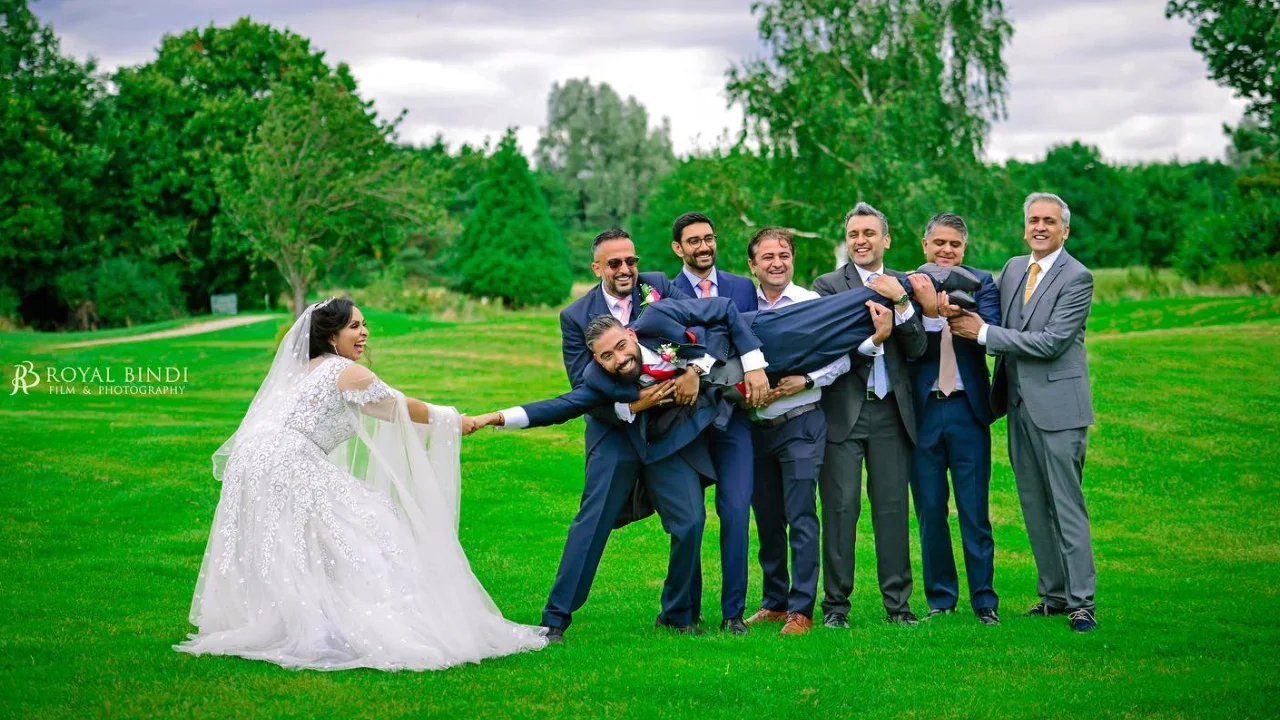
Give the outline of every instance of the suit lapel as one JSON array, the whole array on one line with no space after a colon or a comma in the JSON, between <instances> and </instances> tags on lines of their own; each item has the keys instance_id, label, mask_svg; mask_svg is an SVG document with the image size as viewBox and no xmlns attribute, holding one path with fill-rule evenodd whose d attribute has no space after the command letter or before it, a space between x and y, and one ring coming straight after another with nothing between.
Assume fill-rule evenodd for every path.
<instances>
[{"instance_id":1,"label":"suit lapel","mask_svg":"<svg viewBox=\"0 0 1280 720\"><path fill-rule=\"evenodd\" d=\"M685 275L683 269L677 273L672 283L674 285L681 291L693 298L697 297L692 286Z\"/></svg>"},{"instance_id":2,"label":"suit lapel","mask_svg":"<svg viewBox=\"0 0 1280 720\"><path fill-rule=\"evenodd\" d=\"M1012 277L1001 276L1001 282L1005 287L1005 292L1000 293L1003 303L1001 318L1012 318L1015 307L1020 308L1021 290L1030 264L1030 256L1025 256L1026 263L1017 263L1022 266L1019 270L1015 267L1009 269L1017 271L1009 273ZM1002 324L1006 327L1013 327L1007 320Z\"/></svg>"},{"instance_id":3,"label":"suit lapel","mask_svg":"<svg viewBox=\"0 0 1280 720\"><path fill-rule=\"evenodd\" d=\"M865 286L864 285L854 263L851 261L845 264L844 279L847 289L853 289Z\"/></svg>"},{"instance_id":4,"label":"suit lapel","mask_svg":"<svg viewBox=\"0 0 1280 720\"><path fill-rule=\"evenodd\" d=\"M609 314L610 312L608 304L605 298L602 285L597 284L594 289L589 292L591 296L589 300L587 309L588 313L588 322L595 317L602 314Z\"/></svg>"},{"instance_id":5,"label":"suit lapel","mask_svg":"<svg viewBox=\"0 0 1280 720\"><path fill-rule=\"evenodd\" d=\"M1064 249L1045 276L1038 282L1030 301L1022 310L1020 321L1021 329L1025 329L1042 298L1052 290L1053 284L1060 275L1070 258Z\"/></svg>"}]
</instances>

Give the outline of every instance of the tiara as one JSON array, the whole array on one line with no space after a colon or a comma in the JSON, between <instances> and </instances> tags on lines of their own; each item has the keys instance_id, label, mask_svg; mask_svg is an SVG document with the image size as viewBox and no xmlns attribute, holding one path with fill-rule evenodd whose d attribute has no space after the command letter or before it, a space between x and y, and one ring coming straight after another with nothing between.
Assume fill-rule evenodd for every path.
<instances>
[{"instance_id":1,"label":"tiara","mask_svg":"<svg viewBox=\"0 0 1280 720\"><path fill-rule=\"evenodd\" d=\"M332 297L326 300L316 303L315 308L316 310L321 309L325 307L332 301L337 298Z\"/></svg>"}]
</instances>

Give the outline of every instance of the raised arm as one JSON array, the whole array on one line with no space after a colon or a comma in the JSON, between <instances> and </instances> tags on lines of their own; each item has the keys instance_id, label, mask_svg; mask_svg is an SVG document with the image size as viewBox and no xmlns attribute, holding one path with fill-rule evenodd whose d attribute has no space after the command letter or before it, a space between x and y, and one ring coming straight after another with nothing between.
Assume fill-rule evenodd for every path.
<instances>
[{"instance_id":1,"label":"raised arm","mask_svg":"<svg viewBox=\"0 0 1280 720\"><path fill-rule=\"evenodd\" d=\"M388 422L394 420L395 407L397 393L366 367L353 364L343 370L337 380L337 386L340 393L346 401L358 405L361 413ZM428 407L424 402L405 396L411 421L426 425L430 419Z\"/></svg>"}]
</instances>

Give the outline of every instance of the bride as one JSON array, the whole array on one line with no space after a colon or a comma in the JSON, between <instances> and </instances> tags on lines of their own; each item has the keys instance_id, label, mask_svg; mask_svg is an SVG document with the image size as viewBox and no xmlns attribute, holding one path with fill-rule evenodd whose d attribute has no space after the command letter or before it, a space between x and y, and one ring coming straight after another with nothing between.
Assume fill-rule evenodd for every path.
<instances>
[{"instance_id":1,"label":"bride","mask_svg":"<svg viewBox=\"0 0 1280 720\"><path fill-rule=\"evenodd\" d=\"M429 670L545 647L544 629L507 622L471 571L457 536L460 474L460 436L475 429L473 421L450 408L430 405L403 395L354 362L364 351L368 333L360 310L348 299L331 299L307 308L283 339L272 366L238 430L213 456L214 474L223 484L189 617L199 631L174 649L193 654L231 655L266 660L286 667L331 670L358 668Z\"/></svg>"}]
</instances>

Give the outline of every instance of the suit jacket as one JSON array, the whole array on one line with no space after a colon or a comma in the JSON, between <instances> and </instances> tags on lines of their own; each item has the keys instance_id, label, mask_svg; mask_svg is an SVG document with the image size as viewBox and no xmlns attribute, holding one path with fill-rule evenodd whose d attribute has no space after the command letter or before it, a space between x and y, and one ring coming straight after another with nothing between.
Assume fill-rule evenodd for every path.
<instances>
[{"instance_id":1,"label":"suit jacket","mask_svg":"<svg viewBox=\"0 0 1280 720\"><path fill-rule=\"evenodd\" d=\"M749 312L758 310L758 298L755 285L749 278L732 274L716 267L718 296L731 299L740 312ZM699 297L685 273L681 271L672 279L672 284L688 296L694 298Z\"/></svg>"},{"instance_id":2,"label":"suit jacket","mask_svg":"<svg viewBox=\"0 0 1280 720\"><path fill-rule=\"evenodd\" d=\"M909 437L914 444L916 437L915 412L911 379L907 367L907 359L921 356L925 351L927 342L923 328L920 311L917 306L911 318L905 323L895 326L889 341L885 343L885 364L897 406ZM822 402L828 425L827 438L830 443L846 440L855 426L866 397L867 382L873 360L855 349L850 355L854 368L823 390ZM853 262L821 276L814 281L813 290L824 296L865 288ZM911 289L905 274L885 268L885 272L898 278L908 293Z\"/></svg>"},{"instance_id":3,"label":"suit jacket","mask_svg":"<svg viewBox=\"0 0 1280 720\"><path fill-rule=\"evenodd\" d=\"M562 310L560 314L563 359L570 386L576 388L582 384L584 371L595 363L585 341L585 329L592 319L599 315L610 313L601 285L596 285L587 293ZM638 433L638 429L618 421L611 408L600 408L591 413L586 420L585 442L587 455L610 432L616 430L628 433L632 443L643 458L643 440ZM679 298L687 296L670 284L661 272L641 272L631 294L633 319L644 312L640 288L642 284L649 284L663 297Z\"/></svg>"},{"instance_id":4,"label":"suit jacket","mask_svg":"<svg viewBox=\"0 0 1280 720\"><path fill-rule=\"evenodd\" d=\"M953 343L958 371L965 388L965 398L979 421L989 426L995 419L990 408L990 381L985 349L975 341L953 336ZM939 372L941 332L926 332L927 346L924 354L917 359L907 363L913 382L913 391L917 417L922 416L930 391L938 380ZM991 274L980 269L964 266L982 281L982 285L975 295L978 315L991 326L999 325L1001 316L999 291Z\"/></svg>"},{"instance_id":5,"label":"suit jacket","mask_svg":"<svg viewBox=\"0 0 1280 720\"><path fill-rule=\"evenodd\" d=\"M678 346L681 357L696 358L708 353L719 361L761 348L761 344L729 298L712 298L704 300L668 301L651 304L629 325L640 342L656 352L663 343ZM614 378L593 361L583 371L581 384L559 397L523 405L531 427L560 424L600 406L612 413L613 402L629 402L639 398L637 385ZM674 407L663 411L681 413L676 419L665 424L666 432L650 435L647 430L648 413L642 413L635 423L644 442L642 456L646 462L656 462L690 445L704 429L714 422L725 423L731 410L719 397L707 397L694 406L685 409ZM718 328L717 336L727 339L727 347L711 348L690 341L704 333L704 328ZM704 396L715 391L705 388ZM714 478L714 471L703 473Z\"/></svg>"},{"instance_id":6,"label":"suit jacket","mask_svg":"<svg viewBox=\"0 0 1280 720\"><path fill-rule=\"evenodd\" d=\"M1022 403L1033 424L1042 430L1057 431L1090 426L1094 420L1085 345L1085 326L1091 307L1093 291L1093 277L1089 270L1067 253L1064 249L1048 272L1040 277L1030 302L1024 306L1022 302L1031 256L1018 256L1007 262L999 277L1002 321L999 326L989 325L986 337L987 350L997 356L992 392L992 408L997 417L1006 413L1009 404Z\"/></svg>"}]
</instances>

